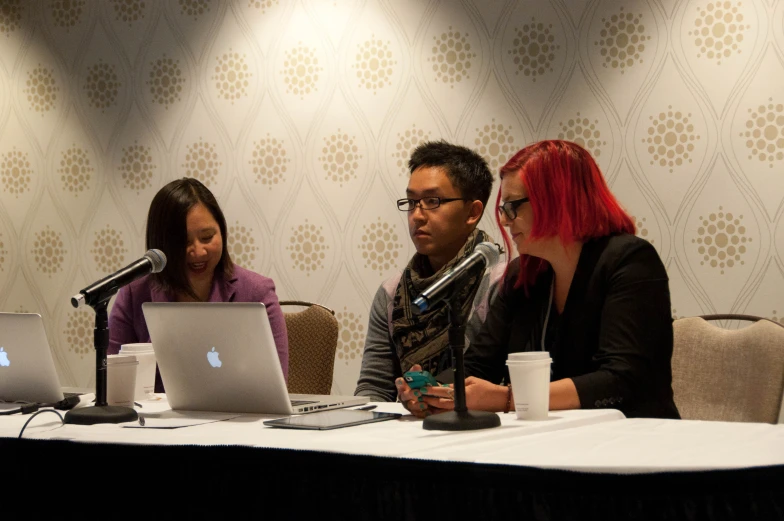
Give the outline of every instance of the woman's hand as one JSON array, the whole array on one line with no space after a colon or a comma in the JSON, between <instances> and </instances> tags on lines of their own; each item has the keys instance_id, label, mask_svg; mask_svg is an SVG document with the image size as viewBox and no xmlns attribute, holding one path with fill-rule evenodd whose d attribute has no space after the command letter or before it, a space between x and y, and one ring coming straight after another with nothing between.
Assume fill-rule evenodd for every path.
<instances>
[{"instance_id":1,"label":"woman's hand","mask_svg":"<svg viewBox=\"0 0 784 521\"><path fill-rule=\"evenodd\" d=\"M473 410L479 410L497 412L504 411L508 395L508 390L506 386L502 386L474 377L468 377L465 382L466 402L466 408ZM439 410L448 410L454 408L454 390L452 385L448 387L426 387L423 399L429 407Z\"/></svg>"},{"instance_id":2,"label":"woman's hand","mask_svg":"<svg viewBox=\"0 0 784 521\"><path fill-rule=\"evenodd\" d=\"M444 408L445 407L431 406L425 402L425 388L419 389L413 389L406 383L404 378L400 377L395 380L395 384L397 388L399 401L403 404L406 409L418 418L423 418L427 416L453 408L454 407ZM420 371L423 369L417 364L411 367L410 371Z\"/></svg>"}]
</instances>

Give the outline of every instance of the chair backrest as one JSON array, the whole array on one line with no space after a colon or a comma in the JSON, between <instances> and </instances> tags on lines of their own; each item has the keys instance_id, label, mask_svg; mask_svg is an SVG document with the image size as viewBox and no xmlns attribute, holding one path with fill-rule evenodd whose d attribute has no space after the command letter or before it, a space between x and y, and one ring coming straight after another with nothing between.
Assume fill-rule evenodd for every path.
<instances>
[{"instance_id":1,"label":"chair backrest","mask_svg":"<svg viewBox=\"0 0 784 521\"><path fill-rule=\"evenodd\" d=\"M715 326L701 317L691 317L674 321L674 346L672 362L674 400L683 419L776 423L782 413L782 397L784 393L784 328L780 324L762 319L743 329L729 330ZM710 319L747 320L757 318L738 315L705 316Z\"/></svg>"},{"instance_id":2,"label":"chair backrest","mask_svg":"<svg viewBox=\"0 0 784 521\"><path fill-rule=\"evenodd\" d=\"M283 312L288 333L289 351L289 366L288 389L289 393L306 394L330 394L332 386L334 363L338 338L338 323L333 311L321 305L298 301L281 301L280 306L306 306L307 309L296 312Z\"/></svg>"}]
</instances>

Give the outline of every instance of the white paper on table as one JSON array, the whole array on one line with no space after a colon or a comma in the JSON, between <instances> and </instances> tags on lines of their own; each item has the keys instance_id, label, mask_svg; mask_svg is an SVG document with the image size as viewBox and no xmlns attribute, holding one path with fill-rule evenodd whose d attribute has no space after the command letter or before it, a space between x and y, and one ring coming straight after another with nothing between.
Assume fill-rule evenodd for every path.
<instances>
[{"instance_id":1,"label":"white paper on table","mask_svg":"<svg viewBox=\"0 0 784 521\"><path fill-rule=\"evenodd\" d=\"M133 424L123 425L124 428L159 429L173 429L224 421L239 417L241 414L186 411L179 411L167 410L165 411L150 413L139 413L139 417L143 419L144 425L137 423Z\"/></svg>"}]
</instances>

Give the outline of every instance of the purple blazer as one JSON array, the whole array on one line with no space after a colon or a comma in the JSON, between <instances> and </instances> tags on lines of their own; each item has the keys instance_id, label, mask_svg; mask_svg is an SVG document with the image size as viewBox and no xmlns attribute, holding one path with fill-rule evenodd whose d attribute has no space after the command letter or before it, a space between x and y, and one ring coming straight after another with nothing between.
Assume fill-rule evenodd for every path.
<instances>
[{"instance_id":1,"label":"purple blazer","mask_svg":"<svg viewBox=\"0 0 784 521\"><path fill-rule=\"evenodd\" d=\"M284 376L287 381L288 375L288 341L285 321L276 295L274 282L269 278L235 265L232 278L225 280L222 274L218 273L214 276L208 302L260 302L265 304ZM148 275L122 288L118 294L109 317L110 338L108 354L117 354L122 344L146 342L151 341L142 310L142 302L172 302L173 298L151 282ZM165 392L160 373L156 370L155 392Z\"/></svg>"}]
</instances>

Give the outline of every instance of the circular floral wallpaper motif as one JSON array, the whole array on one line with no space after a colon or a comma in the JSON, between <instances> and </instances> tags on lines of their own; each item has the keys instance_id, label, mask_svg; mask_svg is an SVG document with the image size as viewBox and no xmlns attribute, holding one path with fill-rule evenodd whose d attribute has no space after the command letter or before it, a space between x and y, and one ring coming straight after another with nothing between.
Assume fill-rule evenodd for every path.
<instances>
[{"instance_id":1,"label":"circular floral wallpaper motif","mask_svg":"<svg viewBox=\"0 0 784 521\"><path fill-rule=\"evenodd\" d=\"M87 69L87 75L84 87L90 106L101 109L102 113L106 109L112 106L116 106L117 99L121 85L117 76L115 66L98 60L100 61Z\"/></svg>"},{"instance_id":2,"label":"circular floral wallpaper motif","mask_svg":"<svg viewBox=\"0 0 784 521\"><path fill-rule=\"evenodd\" d=\"M163 105L166 109L176 102L180 101L185 79L179 66L179 60L175 60L164 55L152 63L149 78L146 83L149 87L152 98L152 102Z\"/></svg>"},{"instance_id":3,"label":"circular floral wallpaper motif","mask_svg":"<svg viewBox=\"0 0 784 521\"><path fill-rule=\"evenodd\" d=\"M574 142L581 146L590 152L595 158L599 158L601 154L601 146L606 145L606 140L601 139L601 132L598 126L599 121L596 118L592 123L588 118L582 117L580 112L576 112L576 117L570 119L565 122L558 122L561 127L561 131L558 135L558 139L566 140Z\"/></svg>"},{"instance_id":4,"label":"circular floral wallpaper motif","mask_svg":"<svg viewBox=\"0 0 784 521\"><path fill-rule=\"evenodd\" d=\"M689 32L689 35L694 37L694 43L698 50L697 58L704 56L710 60L716 60L717 65L721 64L722 59L729 58L732 54L741 52L738 45L744 40L744 33L751 25L741 23L744 18L743 14L738 12L738 8L742 3L735 5L729 1L710 2L705 8L698 7L699 16L695 19L694 30Z\"/></svg>"},{"instance_id":5,"label":"circular floral wallpaper motif","mask_svg":"<svg viewBox=\"0 0 784 521\"><path fill-rule=\"evenodd\" d=\"M34 234L35 239L33 243L33 247L30 252L39 270L50 277L54 274L61 272L67 251L62 240L62 233L52 230L47 225L46 228Z\"/></svg>"},{"instance_id":6,"label":"circular floral wallpaper motif","mask_svg":"<svg viewBox=\"0 0 784 521\"><path fill-rule=\"evenodd\" d=\"M746 138L745 146L750 150L749 159L757 158L759 161L768 163L769 168L773 168L774 164L784 160L784 104L780 103L773 104L773 98L769 98L767 104L759 106L755 109L748 109L749 117L746 123L746 130L739 135Z\"/></svg>"},{"instance_id":7,"label":"circular floral wallpaper motif","mask_svg":"<svg viewBox=\"0 0 784 521\"><path fill-rule=\"evenodd\" d=\"M380 276L386 271L398 265L398 258L402 246L394 226L386 222L382 222L379 216L377 221L363 226L364 230L360 243L358 247L362 253L362 257L365 263L365 267L378 271Z\"/></svg>"},{"instance_id":8,"label":"circular floral wallpaper motif","mask_svg":"<svg viewBox=\"0 0 784 521\"><path fill-rule=\"evenodd\" d=\"M673 111L672 106L668 106L667 112L662 112L655 116L649 116L651 123L647 131L649 137L643 138L642 142L648 144L648 152L651 157L650 165L658 164L663 167L668 167L671 174L674 169L692 161L691 155L694 150L694 141L700 139L700 135L694 134L694 126L690 121L691 113L685 114L679 111Z\"/></svg>"},{"instance_id":9,"label":"circular floral wallpaper motif","mask_svg":"<svg viewBox=\"0 0 784 521\"><path fill-rule=\"evenodd\" d=\"M129 250L125 247L122 232L112 229L108 224L105 228L95 232L95 238L91 252L93 254L97 270L106 274L112 273L123 267L126 263L126 255Z\"/></svg>"},{"instance_id":10,"label":"circular floral wallpaper motif","mask_svg":"<svg viewBox=\"0 0 784 521\"><path fill-rule=\"evenodd\" d=\"M118 21L127 22L129 27L133 27L134 23L145 18L144 11L146 7L145 0L111 0L115 11L115 19Z\"/></svg>"},{"instance_id":11,"label":"circular floral wallpaper motif","mask_svg":"<svg viewBox=\"0 0 784 521\"><path fill-rule=\"evenodd\" d=\"M253 229L240 224L239 220L234 222L236 223L228 228L228 237L227 246L233 261L237 264L248 269L252 269L259 248L253 235Z\"/></svg>"},{"instance_id":12,"label":"circular floral wallpaper motif","mask_svg":"<svg viewBox=\"0 0 784 521\"><path fill-rule=\"evenodd\" d=\"M345 306L343 311L339 311L335 314L339 324L339 332L337 352L338 359L342 360L347 364L352 360L361 359L365 336L363 320L361 315L349 312Z\"/></svg>"},{"instance_id":13,"label":"circular floral wallpaper motif","mask_svg":"<svg viewBox=\"0 0 784 521\"><path fill-rule=\"evenodd\" d=\"M281 72L284 77L284 83L286 86L286 92L298 95L302 99L308 94L317 90L317 83L319 79L319 74L323 69L319 64L316 54L316 50L304 46L299 41L299 45L285 52L284 68Z\"/></svg>"},{"instance_id":14,"label":"circular floral wallpaper motif","mask_svg":"<svg viewBox=\"0 0 784 521\"><path fill-rule=\"evenodd\" d=\"M515 28L515 37L512 42L513 48L507 52L513 56L513 62L517 69L515 73L530 77L535 83L537 78L553 70L552 65L555 59L555 52L561 48L555 41L555 37L552 33L552 24L545 25L532 17L530 24L526 24L520 29Z\"/></svg>"},{"instance_id":15,"label":"circular floral wallpaper motif","mask_svg":"<svg viewBox=\"0 0 784 521\"><path fill-rule=\"evenodd\" d=\"M393 54L389 46L389 42L385 43L381 40L376 38L374 37L359 45L355 60L357 62L352 66L356 71L356 75L359 80L360 86L372 90L374 94L380 89L391 84L391 77L394 71L394 65L398 64L393 58Z\"/></svg>"},{"instance_id":16,"label":"circular floral wallpaper motif","mask_svg":"<svg viewBox=\"0 0 784 521\"><path fill-rule=\"evenodd\" d=\"M60 174L63 190L77 196L82 192L87 190L90 185L94 171L88 152L84 149L74 144L73 146L61 153L61 158L57 172Z\"/></svg>"},{"instance_id":17,"label":"circular floral wallpaper motif","mask_svg":"<svg viewBox=\"0 0 784 521\"><path fill-rule=\"evenodd\" d=\"M187 152L185 156L185 162L181 165L185 170L186 177L192 177L197 179L208 187L214 184L217 178L220 168L223 164L220 160L216 151L217 145L212 143L206 142L200 138L198 142L195 142L187 146Z\"/></svg>"},{"instance_id":18,"label":"circular floral wallpaper motif","mask_svg":"<svg viewBox=\"0 0 784 521\"><path fill-rule=\"evenodd\" d=\"M85 0L50 0L49 7L50 8L55 26L59 27L68 31L81 21L81 17L84 11L85 4Z\"/></svg>"},{"instance_id":19,"label":"circular floral wallpaper motif","mask_svg":"<svg viewBox=\"0 0 784 521\"><path fill-rule=\"evenodd\" d=\"M642 63L641 53L645 50L645 42L651 39L641 21L643 15L624 12L624 7L620 7L619 13L603 19L604 25L600 32L600 39L595 41L595 45L600 47L600 54L604 59L603 66L615 69L619 69L622 74L636 63Z\"/></svg>"},{"instance_id":20,"label":"circular floral wallpaper motif","mask_svg":"<svg viewBox=\"0 0 784 521\"><path fill-rule=\"evenodd\" d=\"M254 148L252 154L252 159L248 162L252 167L252 171L255 177L255 181L268 186L270 190L276 185L284 181L287 170L287 165L291 160L287 157L287 153L282 140L270 137L268 133L265 138L260 139L258 142L254 142Z\"/></svg>"},{"instance_id":21,"label":"circular floral wallpaper motif","mask_svg":"<svg viewBox=\"0 0 784 521\"><path fill-rule=\"evenodd\" d=\"M432 65L432 70L435 74L435 81L448 84L453 88L455 83L459 83L464 79L470 78L469 72L473 64L472 61L476 56L468 39L469 35L453 30L451 25L448 30L439 36L433 36L434 43L432 49L432 56L427 59Z\"/></svg>"},{"instance_id":22,"label":"circular floral wallpaper motif","mask_svg":"<svg viewBox=\"0 0 784 521\"><path fill-rule=\"evenodd\" d=\"M152 186L153 171L158 167L153 162L150 147L138 144L135 140L134 144L123 148L123 153L120 166L119 168L124 187L137 192L137 196L143 190Z\"/></svg>"},{"instance_id":23,"label":"circular floral wallpaper motif","mask_svg":"<svg viewBox=\"0 0 784 521\"><path fill-rule=\"evenodd\" d=\"M5 0L0 5L0 33L4 33L6 36L13 32L17 29L21 27L22 11L22 0Z\"/></svg>"},{"instance_id":24,"label":"circular floral wallpaper motif","mask_svg":"<svg viewBox=\"0 0 784 521\"><path fill-rule=\"evenodd\" d=\"M253 76L245 60L245 55L241 55L230 50L217 58L217 63L214 69L215 74L212 77L220 97L232 103L242 97L248 97L249 78Z\"/></svg>"},{"instance_id":25,"label":"circular floral wallpaper motif","mask_svg":"<svg viewBox=\"0 0 784 521\"><path fill-rule=\"evenodd\" d=\"M718 212L709 214L705 219L700 215L701 225L697 231L697 237L691 242L698 245L697 252L704 257L700 265L707 264L712 267L720 269L721 274L725 274L725 268L733 268L737 263L744 264L743 257L747 250L746 245L754 239L746 236L746 227L742 224L743 214L736 218L732 213L726 212L720 206Z\"/></svg>"},{"instance_id":26,"label":"circular floral wallpaper motif","mask_svg":"<svg viewBox=\"0 0 784 521\"><path fill-rule=\"evenodd\" d=\"M425 131L413 124L411 128L397 134L398 138L395 147L395 152L391 155L396 161L400 175L406 175L409 173L408 166L408 162L412 153L417 146L429 140L431 135L429 131Z\"/></svg>"},{"instance_id":27,"label":"circular floral wallpaper motif","mask_svg":"<svg viewBox=\"0 0 784 521\"><path fill-rule=\"evenodd\" d=\"M81 309L69 311L69 317L64 331L64 335L68 350L78 355L82 358L89 354L93 351L93 341L95 322L95 314L90 310Z\"/></svg>"},{"instance_id":28,"label":"circular floral wallpaper motif","mask_svg":"<svg viewBox=\"0 0 784 521\"><path fill-rule=\"evenodd\" d=\"M324 145L322 149L322 155L318 158L322 163L322 167L325 173L325 179L338 182L341 187L350 180L357 178L357 173L359 166L359 161L363 156L359 153L359 149L355 142L355 136L351 137L347 134L338 129L336 134L324 138Z\"/></svg>"},{"instance_id":29,"label":"circular floral wallpaper motif","mask_svg":"<svg viewBox=\"0 0 784 521\"><path fill-rule=\"evenodd\" d=\"M192 16L194 21L198 20L199 17L211 10L211 0L179 0L180 10L181 14L185 16Z\"/></svg>"},{"instance_id":30,"label":"circular floral wallpaper motif","mask_svg":"<svg viewBox=\"0 0 784 521\"><path fill-rule=\"evenodd\" d=\"M286 248L290 253L290 257L293 262L294 268L306 273L307 276L319 269L324 269L325 252L329 247L323 234L323 227L310 224L306 218L304 224L291 228L290 244Z\"/></svg>"},{"instance_id":31,"label":"circular floral wallpaper motif","mask_svg":"<svg viewBox=\"0 0 784 521\"><path fill-rule=\"evenodd\" d=\"M33 110L40 112L42 116L55 108L58 97L59 87L58 87L53 74L53 69L49 69L39 64L36 68L28 72L24 92Z\"/></svg>"},{"instance_id":32,"label":"circular floral wallpaper motif","mask_svg":"<svg viewBox=\"0 0 784 521\"><path fill-rule=\"evenodd\" d=\"M258 9L263 13L264 13L274 5L277 5L279 2L279 0L248 0L248 7L252 7Z\"/></svg>"},{"instance_id":33,"label":"circular floral wallpaper motif","mask_svg":"<svg viewBox=\"0 0 784 521\"><path fill-rule=\"evenodd\" d=\"M514 144L514 138L511 134L511 126L498 123L493 119L490 124L487 124L480 128L475 129L477 133L474 142L475 150L487 160L490 168L491 172L497 172L499 168L505 164L517 150Z\"/></svg>"},{"instance_id":34,"label":"circular floral wallpaper motif","mask_svg":"<svg viewBox=\"0 0 784 521\"><path fill-rule=\"evenodd\" d=\"M30 189L33 171L32 170L28 154L18 150L14 147L12 150L2 155L0 159L0 179L3 185L3 191L7 191L17 197Z\"/></svg>"}]
</instances>

